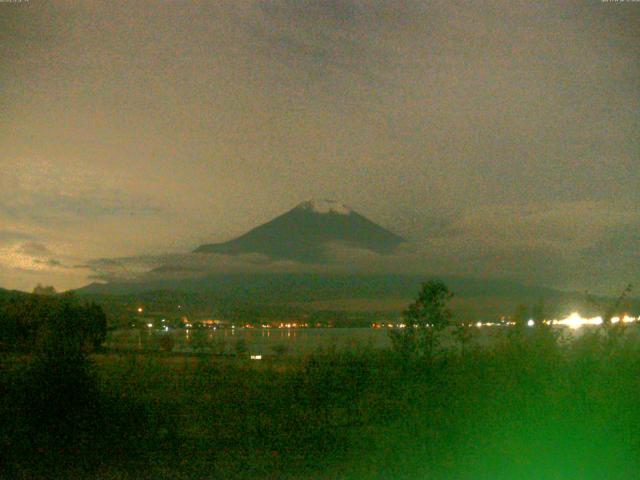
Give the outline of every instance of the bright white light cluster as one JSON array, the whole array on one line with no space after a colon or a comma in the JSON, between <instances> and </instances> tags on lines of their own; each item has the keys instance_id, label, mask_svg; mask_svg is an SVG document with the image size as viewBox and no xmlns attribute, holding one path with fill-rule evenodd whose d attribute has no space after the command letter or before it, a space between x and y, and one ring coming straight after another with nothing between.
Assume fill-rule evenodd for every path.
<instances>
[{"instance_id":1,"label":"bright white light cluster","mask_svg":"<svg viewBox=\"0 0 640 480\"><path fill-rule=\"evenodd\" d=\"M576 312L563 319L550 321L554 325L562 325L567 326L572 329L577 329L584 325L601 325L603 321L602 317L599 316L590 318L585 318Z\"/></svg>"},{"instance_id":2,"label":"bright white light cluster","mask_svg":"<svg viewBox=\"0 0 640 480\"><path fill-rule=\"evenodd\" d=\"M582 317L578 312L574 312L564 318L557 320L543 320L543 323L547 325L552 325L565 326L573 329L577 329L583 326L595 326L602 325L604 319L600 316L586 318L588 317ZM612 317L611 322L612 324L623 323L629 323L640 322L640 317L634 317L627 315L620 317ZM482 327L501 326L510 326L515 325L515 322L503 322L499 323L489 322L478 322L474 324L478 328ZM532 319L527 321L527 326L534 327L536 322Z\"/></svg>"},{"instance_id":3,"label":"bright white light cluster","mask_svg":"<svg viewBox=\"0 0 640 480\"><path fill-rule=\"evenodd\" d=\"M586 325L602 325L604 319L600 316L588 318L582 317L579 313L575 312L563 319L559 320L552 320L549 322L553 325L562 325L567 326L572 329L577 329ZM638 318L626 315L623 317L613 317L610 323L615 324L620 322L629 323L637 322L640 317Z\"/></svg>"}]
</instances>

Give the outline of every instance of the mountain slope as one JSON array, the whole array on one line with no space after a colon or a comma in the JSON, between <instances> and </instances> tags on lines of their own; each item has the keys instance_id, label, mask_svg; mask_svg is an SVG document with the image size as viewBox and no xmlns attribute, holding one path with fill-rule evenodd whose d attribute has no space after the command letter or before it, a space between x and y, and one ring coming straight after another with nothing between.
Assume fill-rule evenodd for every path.
<instances>
[{"instance_id":1,"label":"mountain slope","mask_svg":"<svg viewBox=\"0 0 640 480\"><path fill-rule=\"evenodd\" d=\"M258 307L291 305L310 310L350 310L352 303L358 311L376 311L384 304L388 304L399 312L416 296L421 283L429 279L430 275L356 275L348 274L338 275L302 273L258 274L220 274L197 278L127 283L93 284L75 291L79 294L103 303L111 302L110 298L125 295L129 304L144 298L146 302L198 304L209 309L222 305L233 306L252 305ZM565 292L539 286L527 285L507 280L445 277L442 279L455 294L453 304L457 319L494 321L503 315L510 315L520 303L529 306L543 301L548 315L557 317L565 315L572 311L579 311L584 314L596 314L584 294L579 292ZM635 312L640 308L640 299L629 299L630 311ZM603 303L614 300L602 298ZM183 298L179 303L174 297Z\"/></svg>"},{"instance_id":2,"label":"mountain slope","mask_svg":"<svg viewBox=\"0 0 640 480\"><path fill-rule=\"evenodd\" d=\"M262 254L275 259L293 260L305 263L323 262L328 260L327 243L338 243L353 248L365 249L381 254L390 254L405 240L342 204L335 202L310 200L264 224L257 227L235 239L223 243L202 245L196 249L194 253L214 253L232 255L255 253Z\"/></svg>"},{"instance_id":3,"label":"mountain slope","mask_svg":"<svg viewBox=\"0 0 640 480\"><path fill-rule=\"evenodd\" d=\"M160 290L208 293L236 298L259 300L263 302L276 302L363 298L413 298L417 292L421 283L433 277L426 275L374 274L326 274L304 273L220 273L197 278L171 279L159 279L154 281L136 282L126 282L102 284L93 283L75 291L81 294L110 294L139 293L147 291ZM557 291L546 287L525 285L507 280L445 277L443 279L456 294L472 297L497 296L521 298L548 298L561 294Z\"/></svg>"}]
</instances>

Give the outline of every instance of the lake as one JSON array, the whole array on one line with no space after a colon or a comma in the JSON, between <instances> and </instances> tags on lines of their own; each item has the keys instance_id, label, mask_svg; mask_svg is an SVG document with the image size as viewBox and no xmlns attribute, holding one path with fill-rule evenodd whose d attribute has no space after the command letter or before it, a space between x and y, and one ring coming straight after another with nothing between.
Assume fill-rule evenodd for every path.
<instances>
[{"instance_id":1,"label":"lake","mask_svg":"<svg viewBox=\"0 0 640 480\"><path fill-rule=\"evenodd\" d=\"M186 353L199 352L217 354L233 354L242 349L252 355L286 354L299 355L312 353L320 350L337 349L335 350L354 349L359 347L386 348L390 346L387 330L368 328L311 328L289 329L236 328L215 330L205 329L175 330L168 332L140 329L124 329L110 332L104 347L115 349L149 351L160 350L163 336L173 339L173 351Z\"/></svg>"},{"instance_id":2,"label":"lake","mask_svg":"<svg viewBox=\"0 0 640 480\"><path fill-rule=\"evenodd\" d=\"M333 349L338 350L351 350L359 348L372 348L376 349L387 348L391 346L387 328L299 328L295 329L231 328L227 329L174 329L167 332L149 329L124 329L110 332L104 347L117 350L152 351L162 350L161 344L168 341L175 353L207 353L221 355L233 355L239 351L253 355L266 355L277 354L300 355ZM503 333L505 327L474 329L474 344L488 344L495 336ZM449 334L444 337L444 345L452 345L455 340Z\"/></svg>"}]
</instances>

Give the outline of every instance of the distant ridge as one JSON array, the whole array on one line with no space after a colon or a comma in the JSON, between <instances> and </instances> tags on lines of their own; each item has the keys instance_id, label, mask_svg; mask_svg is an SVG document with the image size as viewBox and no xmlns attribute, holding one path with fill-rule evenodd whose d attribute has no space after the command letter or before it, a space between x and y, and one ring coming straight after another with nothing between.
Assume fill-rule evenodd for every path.
<instances>
[{"instance_id":1,"label":"distant ridge","mask_svg":"<svg viewBox=\"0 0 640 480\"><path fill-rule=\"evenodd\" d=\"M405 299L404 306L398 307L397 314L416 296L421 283L433 277L429 275L373 274L255 273L243 273L225 274L220 273L196 278L185 278L177 280L161 279L136 282L95 283L76 290L77 294L101 301L110 296L144 297L150 300L165 301L170 298L183 296L191 301L213 306L220 304L264 306L295 304L302 305L308 302L304 308L326 310L341 309L339 301L361 299L364 306L371 302L370 312L383 301ZM509 315L521 304L530 306L543 301L548 315L556 316L565 315L571 311L588 312L593 309L582 292L565 292L542 286L528 285L508 280L449 277L437 277L445 282L454 293L453 305L458 319L494 321L503 315ZM630 308L634 311L640 308L640 298L634 298ZM314 307L314 302L336 302L333 307L328 303L323 306ZM361 312L368 307L360 307Z\"/></svg>"},{"instance_id":2,"label":"distant ridge","mask_svg":"<svg viewBox=\"0 0 640 480\"><path fill-rule=\"evenodd\" d=\"M267 222L228 242L201 245L193 253L214 253L228 255L235 255L255 253L265 255L273 259L290 260L306 263L320 263L331 261L327 246L331 243L341 244L351 248L363 249L384 255L393 253L397 247L406 240L380 226L343 204L332 200L317 200L313 199L301 203L291 210Z\"/></svg>"},{"instance_id":3,"label":"distant ridge","mask_svg":"<svg viewBox=\"0 0 640 480\"><path fill-rule=\"evenodd\" d=\"M429 275L407 274L328 274L306 273L219 273L200 277L176 279L165 279L147 280L143 282L128 282L92 283L75 291L79 293L106 294L139 293L146 291L176 290L234 296L269 302L345 298L366 298L401 297L412 298L418 290L421 283L433 277ZM473 297L480 297L491 295L520 298L546 298L561 295L560 291L540 286L526 285L508 280L449 277L440 277L457 294Z\"/></svg>"}]
</instances>

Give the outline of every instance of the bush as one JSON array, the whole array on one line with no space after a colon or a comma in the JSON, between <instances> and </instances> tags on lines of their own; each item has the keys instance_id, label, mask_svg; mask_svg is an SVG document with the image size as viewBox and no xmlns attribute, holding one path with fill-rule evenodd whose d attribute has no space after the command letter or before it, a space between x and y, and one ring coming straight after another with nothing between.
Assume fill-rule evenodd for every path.
<instances>
[{"instance_id":1,"label":"bush","mask_svg":"<svg viewBox=\"0 0 640 480\"><path fill-rule=\"evenodd\" d=\"M165 334L160 337L159 342L160 347L162 351L167 352L171 352L175 346L175 340L171 334Z\"/></svg>"},{"instance_id":2,"label":"bush","mask_svg":"<svg viewBox=\"0 0 640 480\"><path fill-rule=\"evenodd\" d=\"M19 351L31 351L54 348L64 350L75 349L98 350L106 338L107 320L102 308L95 304L81 305L72 295L24 295L15 296L0 304L0 342Z\"/></svg>"}]
</instances>

